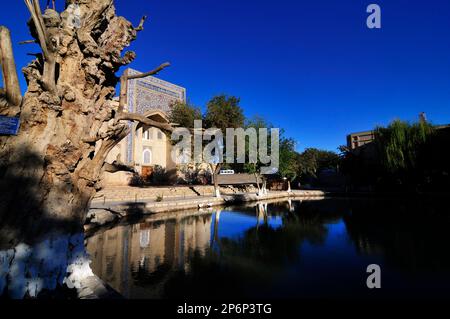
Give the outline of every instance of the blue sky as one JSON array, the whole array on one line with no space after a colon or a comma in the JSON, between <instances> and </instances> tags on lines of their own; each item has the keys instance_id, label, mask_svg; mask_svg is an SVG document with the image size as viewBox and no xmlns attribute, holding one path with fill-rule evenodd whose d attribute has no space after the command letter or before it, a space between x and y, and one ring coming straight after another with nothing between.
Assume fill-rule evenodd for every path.
<instances>
[{"instance_id":1,"label":"blue sky","mask_svg":"<svg viewBox=\"0 0 450 319\"><path fill-rule=\"evenodd\" d=\"M345 134L372 128L376 125L384 125L396 118L414 121L422 110L427 113L429 119L436 124L450 123L450 1L442 0L369 0L280 0L276 1L256 0L116 0L117 12L137 24L142 14L150 15L145 29L131 47L139 56L130 66L143 71L169 60L173 66L160 74L161 78L186 87L189 100L202 108L212 96L222 93L239 96L247 117L258 113L285 130L287 135L297 139L299 151L309 146L333 150L345 142ZM11 28L14 43L30 38L25 24L28 14L23 1L8 1L0 13L0 23ZM382 30L371 30L366 27L366 6L375 2L382 7ZM26 52L37 52L37 47L15 45L18 68L24 66L30 59Z\"/></svg>"}]
</instances>

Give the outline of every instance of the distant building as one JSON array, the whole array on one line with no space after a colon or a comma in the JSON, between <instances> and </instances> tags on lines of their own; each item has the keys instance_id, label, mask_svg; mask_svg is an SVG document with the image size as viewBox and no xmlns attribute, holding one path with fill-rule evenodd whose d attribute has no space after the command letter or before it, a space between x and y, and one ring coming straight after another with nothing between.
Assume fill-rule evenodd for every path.
<instances>
[{"instance_id":1,"label":"distant building","mask_svg":"<svg viewBox=\"0 0 450 319\"><path fill-rule=\"evenodd\" d=\"M347 147L351 150L355 150L365 145L372 143L375 139L375 131L371 130L372 131L367 131L349 134L347 137ZM426 123L427 119L426 114L423 112L419 114L419 121L422 123ZM435 125L433 129L438 130L446 129L450 127L450 123L446 125Z\"/></svg>"},{"instance_id":2,"label":"distant building","mask_svg":"<svg viewBox=\"0 0 450 319\"><path fill-rule=\"evenodd\" d=\"M364 131L366 132L361 132L349 134L347 137L347 145L349 149L353 150L370 143L374 141L375 137L375 132L373 131Z\"/></svg>"}]
</instances>

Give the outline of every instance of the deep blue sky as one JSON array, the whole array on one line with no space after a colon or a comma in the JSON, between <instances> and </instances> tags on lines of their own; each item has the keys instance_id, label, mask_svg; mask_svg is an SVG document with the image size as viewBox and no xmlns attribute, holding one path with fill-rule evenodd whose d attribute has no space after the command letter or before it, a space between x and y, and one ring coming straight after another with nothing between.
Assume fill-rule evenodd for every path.
<instances>
[{"instance_id":1,"label":"deep blue sky","mask_svg":"<svg viewBox=\"0 0 450 319\"><path fill-rule=\"evenodd\" d=\"M384 125L396 118L414 121L421 111L425 111L431 121L437 124L450 122L450 0L369 0L280 0L276 1L250 0L116 0L117 12L137 24L142 14L150 15L145 28L131 48L138 53L138 57L131 67L144 71L169 60L173 66L159 76L164 79L186 87L189 100L195 104L204 107L208 99L216 94L224 93L241 97L241 104L247 116L261 114L298 141L298 149L317 147L333 150L345 142L345 135L351 132L370 129L379 124ZM25 24L28 14L22 0L5 2L0 13L0 23L9 27L16 43L30 38ZM378 3L382 9L382 30L371 30L366 27L366 6L371 3ZM25 53L36 51L37 47L15 45L18 66L22 68L30 59Z\"/></svg>"}]
</instances>

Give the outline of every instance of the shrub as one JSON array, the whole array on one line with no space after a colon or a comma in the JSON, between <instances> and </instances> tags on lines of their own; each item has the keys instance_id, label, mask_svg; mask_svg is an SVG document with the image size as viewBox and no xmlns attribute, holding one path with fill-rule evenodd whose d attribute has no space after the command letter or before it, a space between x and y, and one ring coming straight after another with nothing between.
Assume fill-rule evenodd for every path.
<instances>
[{"instance_id":1,"label":"shrub","mask_svg":"<svg viewBox=\"0 0 450 319\"><path fill-rule=\"evenodd\" d=\"M144 179L139 174L135 173L130 180L129 185L131 186L140 187L144 185L145 183Z\"/></svg>"}]
</instances>

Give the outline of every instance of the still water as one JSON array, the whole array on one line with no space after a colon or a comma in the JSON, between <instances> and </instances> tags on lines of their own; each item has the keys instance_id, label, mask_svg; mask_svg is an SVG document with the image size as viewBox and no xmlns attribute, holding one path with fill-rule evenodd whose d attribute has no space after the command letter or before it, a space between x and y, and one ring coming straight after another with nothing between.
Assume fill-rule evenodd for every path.
<instances>
[{"instance_id":1,"label":"still water","mask_svg":"<svg viewBox=\"0 0 450 319\"><path fill-rule=\"evenodd\" d=\"M447 203L415 201L329 199L318 201L290 201L176 214L156 215L134 224L120 226L98 233L87 239L87 250L92 260L91 267L96 274L127 298L185 298L219 299L258 298L446 298L450 297L450 215ZM371 290L367 288L367 267L371 264L381 265L381 289Z\"/></svg>"}]
</instances>

